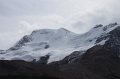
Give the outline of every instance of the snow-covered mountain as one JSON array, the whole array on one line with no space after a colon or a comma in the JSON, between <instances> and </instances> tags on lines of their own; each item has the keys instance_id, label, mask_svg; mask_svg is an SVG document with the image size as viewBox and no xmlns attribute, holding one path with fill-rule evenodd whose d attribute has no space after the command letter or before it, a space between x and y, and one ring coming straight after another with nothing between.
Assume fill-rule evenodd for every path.
<instances>
[{"instance_id":1,"label":"snow-covered mountain","mask_svg":"<svg viewBox=\"0 0 120 79\"><path fill-rule=\"evenodd\" d=\"M42 29L33 31L30 35L26 35L21 39L12 47L9 49L4 51L0 51L0 58L6 60L19 60L34 61L32 60L40 61L41 57L44 57L49 56L48 63L52 62L53 61L58 61L71 54L72 52L77 51L82 51L83 54L87 49L88 49L98 44L102 44L100 45L106 44L106 42L110 39L110 35L112 31L118 28L120 28L120 24L119 26L117 23L114 23L104 26L100 24L101 25L97 25L87 32L83 34L76 34L63 28L57 29Z\"/></svg>"}]
</instances>

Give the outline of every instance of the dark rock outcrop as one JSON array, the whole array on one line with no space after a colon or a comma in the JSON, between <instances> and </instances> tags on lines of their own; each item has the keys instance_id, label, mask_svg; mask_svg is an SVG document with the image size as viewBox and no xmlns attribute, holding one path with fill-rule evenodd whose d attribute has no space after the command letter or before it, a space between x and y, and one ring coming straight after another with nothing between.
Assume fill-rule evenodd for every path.
<instances>
[{"instance_id":1,"label":"dark rock outcrop","mask_svg":"<svg viewBox=\"0 0 120 79\"><path fill-rule=\"evenodd\" d=\"M113 50L115 49L106 45L98 45L96 46L95 46L89 49L89 51L88 49L86 53L81 56L81 57L77 62L77 63L81 63L82 65L82 66L86 67L89 71L93 73L101 76L105 78L112 79L120 79L120 60L119 56L116 51Z\"/></svg>"},{"instance_id":2,"label":"dark rock outcrop","mask_svg":"<svg viewBox=\"0 0 120 79\"><path fill-rule=\"evenodd\" d=\"M115 52L116 51L118 54L119 56L120 52L119 54L120 50L120 26L118 27L110 32L110 34L109 32L110 36L109 40L107 40L105 44L108 46L113 48Z\"/></svg>"},{"instance_id":3,"label":"dark rock outcrop","mask_svg":"<svg viewBox=\"0 0 120 79\"><path fill-rule=\"evenodd\" d=\"M48 55L40 57L40 59L36 62L44 65L46 65L50 56L49 53Z\"/></svg>"},{"instance_id":4,"label":"dark rock outcrop","mask_svg":"<svg viewBox=\"0 0 120 79\"><path fill-rule=\"evenodd\" d=\"M32 40L29 35L26 35L16 43L15 46L12 47L8 50L17 50L21 47L25 45L24 44L31 41Z\"/></svg>"},{"instance_id":5,"label":"dark rock outcrop","mask_svg":"<svg viewBox=\"0 0 120 79\"><path fill-rule=\"evenodd\" d=\"M97 45L89 49L84 53L85 54L80 55L76 53L80 53L80 51L73 52L73 53L63 59L63 60L55 62L50 63L49 65L53 66L53 67L58 69L63 72L70 74L70 75L75 77L75 79L88 79L86 78L91 79L120 79L120 59L117 51L115 51L113 47L111 47L106 44L104 45Z\"/></svg>"}]
</instances>

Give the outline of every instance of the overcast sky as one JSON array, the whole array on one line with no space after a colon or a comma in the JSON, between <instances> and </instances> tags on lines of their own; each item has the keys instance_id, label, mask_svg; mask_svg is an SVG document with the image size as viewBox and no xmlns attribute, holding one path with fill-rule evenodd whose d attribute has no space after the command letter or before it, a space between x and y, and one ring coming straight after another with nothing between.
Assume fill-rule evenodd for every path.
<instances>
[{"instance_id":1,"label":"overcast sky","mask_svg":"<svg viewBox=\"0 0 120 79\"><path fill-rule=\"evenodd\" d=\"M0 49L7 49L12 46L22 37L27 34L30 34L33 30L38 29L46 28L57 29L61 27L65 28L72 31L76 33L83 33L87 31L93 27L98 24L102 24L104 25L115 22L120 23L120 4L119 6L120 0L0 0Z\"/></svg>"}]
</instances>

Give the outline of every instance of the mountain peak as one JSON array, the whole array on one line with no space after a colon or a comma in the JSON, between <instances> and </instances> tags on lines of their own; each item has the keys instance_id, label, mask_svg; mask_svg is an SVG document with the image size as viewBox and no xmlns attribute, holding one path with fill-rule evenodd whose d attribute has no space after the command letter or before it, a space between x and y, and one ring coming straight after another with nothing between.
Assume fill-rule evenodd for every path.
<instances>
[{"instance_id":1,"label":"mountain peak","mask_svg":"<svg viewBox=\"0 0 120 79\"><path fill-rule=\"evenodd\" d=\"M115 22L116 23L111 23L105 26L104 27L103 29L104 31L112 29L110 30L112 30L116 28L118 24Z\"/></svg>"},{"instance_id":2,"label":"mountain peak","mask_svg":"<svg viewBox=\"0 0 120 79\"><path fill-rule=\"evenodd\" d=\"M113 26L118 25L116 22L114 23L110 23L109 26Z\"/></svg>"},{"instance_id":3,"label":"mountain peak","mask_svg":"<svg viewBox=\"0 0 120 79\"><path fill-rule=\"evenodd\" d=\"M61 28L58 29L58 31L61 31L70 32L72 32L66 29L61 27Z\"/></svg>"},{"instance_id":4,"label":"mountain peak","mask_svg":"<svg viewBox=\"0 0 120 79\"><path fill-rule=\"evenodd\" d=\"M103 26L102 24L101 24L96 25L94 28L104 27Z\"/></svg>"},{"instance_id":5,"label":"mountain peak","mask_svg":"<svg viewBox=\"0 0 120 79\"><path fill-rule=\"evenodd\" d=\"M66 56L75 50L75 51L82 50L80 51L85 51L89 48L97 44L104 45L110 39L111 39L108 43L113 44L115 44L115 45L117 49L118 44L120 44L119 40L120 40L119 35L118 37L119 33L120 35L119 30L120 26L116 23L112 23L110 24L105 26L101 25L102 24L97 25L87 32L83 34L76 34L64 28L54 29L43 29L35 30L29 35L25 36L12 47L12 52L10 49L8 52L10 51L12 54L12 58L8 58L11 59L16 57L16 55L14 55L14 51L19 57L19 54L20 54L20 59L24 59L24 60L28 59L32 57L38 60L39 60L40 57L43 56L47 55L49 53L51 54L50 58L48 62L51 62L55 60L57 61ZM115 40L115 43L110 43L112 42L111 40ZM64 52L69 52L67 53L62 53ZM22 56L21 54L22 52L23 54ZM28 55L29 55L31 56L28 57ZM114 38L111 37L115 36L114 37ZM58 56L58 53L60 55ZM26 58L27 55L28 58ZM60 57L61 58L57 58L59 57ZM117 28L118 26L119 28ZM20 53L18 54L16 53ZM61 56L62 54L62 58ZM116 39L117 38L119 39ZM120 46L119 47L120 49Z\"/></svg>"},{"instance_id":6,"label":"mountain peak","mask_svg":"<svg viewBox=\"0 0 120 79\"><path fill-rule=\"evenodd\" d=\"M58 29L64 30L68 30L62 27Z\"/></svg>"},{"instance_id":7,"label":"mountain peak","mask_svg":"<svg viewBox=\"0 0 120 79\"><path fill-rule=\"evenodd\" d=\"M61 36L59 37L64 36L72 36L76 34L64 28L59 28L56 32L57 36Z\"/></svg>"},{"instance_id":8,"label":"mountain peak","mask_svg":"<svg viewBox=\"0 0 120 79\"><path fill-rule=\"evenodd\" d=\"M43 34L47 34L51 32L54 32L56 30L52 29L40 29L38 30L34 30L31 34L31 35L37 33Z\"/></svg>"},{"instance_id":9,"label":"mountain peak","mask_svg":"<svg viewBox=\"0 0 120 79\"><path fill-rule=\"evenodd\" d=\"M35 30L30 34L32 35L37 33L42 34L46 34L50 33L61 32L61 33L64 32L72 32L66 29L61 27L62 28L56 29L43 29Z\"/></svg>"}]
</instances>

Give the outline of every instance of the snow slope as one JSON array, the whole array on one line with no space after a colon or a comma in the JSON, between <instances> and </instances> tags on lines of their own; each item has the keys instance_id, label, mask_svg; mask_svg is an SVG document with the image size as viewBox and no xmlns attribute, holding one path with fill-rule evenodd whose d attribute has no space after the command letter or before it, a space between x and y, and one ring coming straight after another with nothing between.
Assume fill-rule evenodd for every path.
<instances>
[{"instance_id":1,"label":"snow slope","mask_svg":"<svg viewBox=\"0 0 120 79\"><path fill-rule=\"evenodd\" d=\"M116 23L113 23L105 26L101 25L97 25L94 27L89 31L83 34L76 34L67 30L63 28L57 29L42 29L33 31L30 35L27 35L25 36L17 42L14 46L9 49L5 51L1 51L5 53L0 54L0 59L3 60L20 60L33 61L35 58L38 61L40 58L41 57L49 54L50 56L48 63L49 63L53 61L58 61L62 59L70 54L75 51L85 51L89 48L97 44L104 44L107 39L108 41L108 38L101 40L98 42L95 41L99 40L97 39L103 36L107 36L109 32L120 26Z\"/></svg>"}]
</instances>

